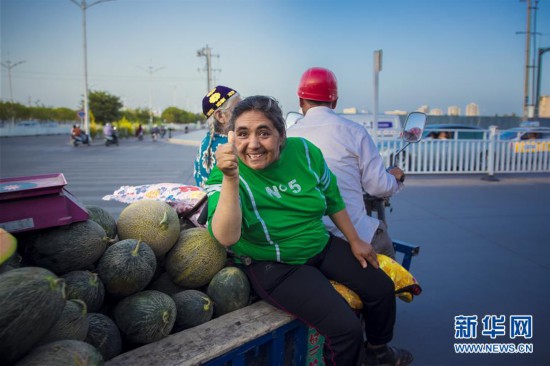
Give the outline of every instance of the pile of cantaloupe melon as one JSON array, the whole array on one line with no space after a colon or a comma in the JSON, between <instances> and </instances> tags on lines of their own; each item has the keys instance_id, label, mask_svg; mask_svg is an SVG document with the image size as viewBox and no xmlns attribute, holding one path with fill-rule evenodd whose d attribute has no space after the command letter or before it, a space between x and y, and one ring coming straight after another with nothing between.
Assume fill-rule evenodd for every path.
<instances>
[{"instance_id":1,"label":"pile of cantaloupe melon","mask_svg":"<svg viewBox=\"0 0 550 366\"><path fill-rule=\"evenodd\" d=\"M122 211L117 221L105 210L96 206L87 207L91 219L66 226L15 234L0 231L0 358L2 365L70 364L77 359L83 365L96 365L141 345L157 341L171 334L199 325L219 316L246 306L250 300L250 286L244 273L228 261L226 251L204 228L184 228L173 207L163 202L151 200L142 200L131 204Z\"/></svg>"}]
</instances>

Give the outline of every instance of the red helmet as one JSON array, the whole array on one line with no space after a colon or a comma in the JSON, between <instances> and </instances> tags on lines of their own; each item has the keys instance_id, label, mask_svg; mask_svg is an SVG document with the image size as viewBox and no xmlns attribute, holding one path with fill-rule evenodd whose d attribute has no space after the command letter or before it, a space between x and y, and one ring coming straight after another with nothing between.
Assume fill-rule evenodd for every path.
<instances>
[{"instance_id":1,"label":"red helmet","mask_svg":"<svg viewBox=\"0 0 550 366\"><path fill-rule=\"evenodd\" d=\"M318 67L314 67L305 71L302 76L299 85L297 95L302 99L306 99L325 102L335 102L338 98L337 85L337 81L334 73L327 69Z\"/></svg>"}]
</instances>

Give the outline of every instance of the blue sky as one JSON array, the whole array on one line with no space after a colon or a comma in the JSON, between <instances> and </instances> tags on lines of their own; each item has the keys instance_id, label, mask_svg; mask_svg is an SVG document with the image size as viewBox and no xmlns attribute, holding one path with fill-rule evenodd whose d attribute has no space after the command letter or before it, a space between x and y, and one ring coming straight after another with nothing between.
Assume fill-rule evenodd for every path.
<instances>
[{"instance_id":1,"label":"blue sky","mask_svg":"<svg viewBox=\"0 0 550 366\"><path fill-rule=\"evenodd\" d=\"M242 95L265 94L277 97L286 112L299 109L295 90L302 72L313 65L331 68L338 78L340 94L338 110L349 107L373 111L373 51L383 49L383 69L380 74L379 109L412 111L423 105L447 111L447 106L458 105L464 113L467 103L478 103L482 115L522 114L525 61L525 35L526 21L526 3L518 0L309 0L116 0L98 4L87 9L88 83L91 90L103 90L120 97L129 108L148 108L151 92L153 109L161 110L172 104L197 113L207 88L204 58L197 57L197 51L208 45L217 57L213 58L214 82L236 88ZM1 61L26 61L11 70L14 101L58 107L78 108L83 90L82 10L69 0L1 0ZM537 47L550 47L550 0L540 0L537 17L538 27ZM541 94L550 95L550 53L546 53L542 68ZM10 99L7 68L2 67L1 95L4 100ZM149 68L156 70L150 79Z\"/></svg>"}]
</instances>

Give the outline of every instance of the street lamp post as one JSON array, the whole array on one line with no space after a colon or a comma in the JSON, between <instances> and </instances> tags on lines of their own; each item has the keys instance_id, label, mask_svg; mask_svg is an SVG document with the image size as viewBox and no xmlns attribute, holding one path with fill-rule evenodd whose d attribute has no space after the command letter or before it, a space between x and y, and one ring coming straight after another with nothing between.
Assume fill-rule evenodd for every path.
<instances>
[{"instance_id":1,"label":"street lamp post","mask_svg":"<svg viewBox=\"0 0 550 366\"><path fill-rule=\"evenodd\" d=\"M205 57L206 61L207 83L207 93L211 90L212 86L212 72L215 71L221 71L218 69L214 69L212 68L211 59L213 57L221 57L217 54L213 55L211 52L212 50L207 44L206 47L201 49L197 51L197 57Z\"/></svg>"},{"instance_id":2,"label":"street lamp post","mask_svg":"<svg viewBox=\"0 0 550 366\"><path fill-rule=\"evenodd\" d=\"M10 102L12 106L9 107L13 110L13 103L14 103L13 96L12 79L11 74L11 70L17 66L25 62L23 59L23 61L19 61L13 64L12 64L10 60L7 60L6 63L1 63L1 65L7 68L8 72L9 87L10 93ZM12 126L16 125L15 124L15 118L13 113L12 115Z\"/></svg>"},{"instance_id":3,"label":"street lamp post","mask_svg":"<svg viewBox=\"0 0 550 366\"><path fill-rule=\"evenodd\" d=\"M541 76L542 62L542 58L543 54L549 51L550 51L550 47L546 48L539 48L538 51L538 59L537 63L538 67L537 72L536 88L535 101L535 116L538 120L539 117L540 105L540 84Z\"/></svg>"},{"instance_id":4,"label":"street lamp post","mask_svg":"<svg viewBox=\"0 0 550 366\"><path fill-rule=\"evenodd\" d=\"M374 99L373 114L374 112L373 119L373 137L375 142L378 142L378 107L379 99L378 101L379 91L379 74L382 69L382 50L375 50L374 53L373 77L374 81Z\"/></svg>"},{"instance_id":5,"label":"street lamp post","mask_svg":"<svg viewBox=\"0 0 550 366\"><path fill-rule=\"evenodd\" d=\"M82 18L83 40L84 67L84 113L85 131L88 136L90 136L89 116L88 93L88 81L87 58L87 48L86 25L86 10L91 7L100 3L108 1L115 1L113 0L98 0L90 4L86 4L86 0L81 0L79 4L76 0L69 0L76 5L80 7L82 11Z\"/></svg>"},{"instance_id":6,"label":"street lamp post","mask_svg":"<svg viewBox=\"0 0 550 366\"><path fill-rule=\"evenodd\" d=\"M10 60L7 60L6 63L1 63L1 65L5 67L8 71L9 88L10 92L10 102L12 103L14 102L13 98L12 83L11 70L17 66L25 62L23 59L23 61L19 61L15 63L12 64Z\"/></svg>"},{"instance_id":7,"label":"street lamp post","mask_svg":"<svg viewBox=\"0 0 550 366\"><path fill-rule=\"evenodd\" d=\"M151 129L153 120L152 100L153 96L153 73L154 73L164 68L163 66L155 68L152 67L154 66L150 66L146 69L140 67L140 70L141 69L149 73L150 82L149 97L149 129Z\"/></svg>"}]
</instances>

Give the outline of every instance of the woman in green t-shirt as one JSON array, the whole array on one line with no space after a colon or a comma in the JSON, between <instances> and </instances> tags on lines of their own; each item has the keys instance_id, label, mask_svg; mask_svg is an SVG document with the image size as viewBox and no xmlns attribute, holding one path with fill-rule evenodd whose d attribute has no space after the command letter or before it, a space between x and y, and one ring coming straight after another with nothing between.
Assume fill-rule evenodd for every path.
<instances>
[{"instance_id":1,"label":"woman in green t-shirt","mask_svg":"<svg viewBox=\"0 0 550 366\"><path fill-rule=\"evenodd\" d=\"M365 362L365 346L368 363L408 364L412 358L408 352L385 345L392 339L395 320L395 299L393 282L378 266L376 255L370 244L361 240L350 220L339 192L335 177L328 168L320 150L307 140L299 138L286 138L284 119L277 101L266 96L253 96L241 101L235 108L231 118L227 144L219 146L216 152L217 165L212 172L205 188L209 197L209 231L223 246L230 247L258 295L275 306L294 315L307 324L316 328L326 339L324 353L326 365L355 365ZM364 303L363 312L368 343L364 345L362 322L334 289L328 279L335 280L356 292ZM322 221L323 215L328 215L345 235L348 242L328 234Z\"/></svg>"}]
</instances>

